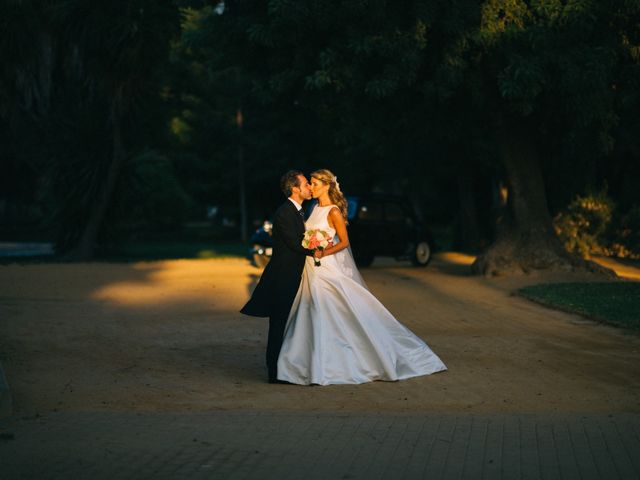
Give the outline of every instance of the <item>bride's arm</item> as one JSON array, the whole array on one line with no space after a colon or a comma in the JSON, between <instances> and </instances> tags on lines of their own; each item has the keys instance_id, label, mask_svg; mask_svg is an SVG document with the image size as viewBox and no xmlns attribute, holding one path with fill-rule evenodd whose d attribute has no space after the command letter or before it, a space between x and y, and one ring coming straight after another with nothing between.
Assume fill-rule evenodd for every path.
<instances>
[{"instance_id":1,"label":"bride's arm","mask_svg":"<svg viewBox=\"0 0 640 480\"><path fill-rule=\"evenodd\" d=\"M348 247L349 245L349 239L345 220L338 208L332 208L329 213L328 218L330 226L336 230L336 233L340 241L339 243L323 250L322 253L322 257L336 253Z\"/></svg>"}]
</instances>

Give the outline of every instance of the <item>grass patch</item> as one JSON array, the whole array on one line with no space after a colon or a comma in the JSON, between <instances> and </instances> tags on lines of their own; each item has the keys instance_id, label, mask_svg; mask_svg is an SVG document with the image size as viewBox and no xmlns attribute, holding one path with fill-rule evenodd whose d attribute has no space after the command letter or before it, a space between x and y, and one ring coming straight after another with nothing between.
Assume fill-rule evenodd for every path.
<instances>
[{"instance_id":1,"label":"grass patch","mask_svg":"<svg viewBox=\"0 0 640 480\"><path fill-rule=\"evenodd\" d=\"M596 283L563 283L534 285L520 289L518 293L523 296L539 303L572 313L576 313L596 320L640 331L640 282L598 282Z\"/></svg>"}]
</instances>

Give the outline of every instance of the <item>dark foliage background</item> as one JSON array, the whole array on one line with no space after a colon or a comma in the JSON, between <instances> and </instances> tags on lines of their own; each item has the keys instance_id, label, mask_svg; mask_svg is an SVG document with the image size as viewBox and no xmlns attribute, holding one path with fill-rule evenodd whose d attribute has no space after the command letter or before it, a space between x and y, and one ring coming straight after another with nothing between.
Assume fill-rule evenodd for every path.
<instances>
[{"instance_id":1,"label":"dark foliage background","mask_svg":"<svg viewBox=\"0 0 640 480\"><path fill-rule=\"evenodd\" d=\"M277 179L288 169L331 168L347 193L375 190L407 195L425 221L438 231L450 232L451 247L479 252L491 247L505 228L518 233L516 243L532 232L551 231L551 224L567 249L586 255L595 252L626 256L639 254L640 166L640 1L406 0L312 0L172 1L3 0L0 6L2 72L0 76L0 232L4 238L44 238L53 240L60 255L85 259L134 237L171 232L182 235L186 225L205 225L209 240L238 239L269 214L281 200ZM579 221L601 211L604 204L612 213L595 233Z\"/></svg>"}]
</instances>

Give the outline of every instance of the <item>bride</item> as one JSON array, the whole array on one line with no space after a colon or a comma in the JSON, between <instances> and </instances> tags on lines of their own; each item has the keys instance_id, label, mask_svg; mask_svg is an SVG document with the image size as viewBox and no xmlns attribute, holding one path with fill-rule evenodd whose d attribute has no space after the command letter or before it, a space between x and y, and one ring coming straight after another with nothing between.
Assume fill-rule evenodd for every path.
<instances>
[{"instance_id":1,"label":"bride","mask_svg":"<svg viewBox=\"0 0 640 480\"><path fill-rule=\"evenodd\" d=\"M350 249L346 224L347 202L339 187L336 177L327 169L311 173L312 196L319 201L305 224L306 229L322 229L334 238L334 244L321 252L321 266L314 266L314 258L307 257L300 285L289 315L277 367L277 379L297 384L357 384L378 380L393 381L443 371L446 367L436 354L419 338L395 319L391 314L370 292L356 268Z\"/></svg>"}]
</instances>

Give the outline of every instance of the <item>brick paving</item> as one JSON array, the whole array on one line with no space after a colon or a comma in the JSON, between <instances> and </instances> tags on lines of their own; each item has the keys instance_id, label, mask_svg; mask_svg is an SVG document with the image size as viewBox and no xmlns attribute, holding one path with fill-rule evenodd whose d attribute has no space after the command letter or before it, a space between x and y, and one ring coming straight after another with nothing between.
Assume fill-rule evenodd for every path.
<instances>
[{"instance_id":1,"label":"brick paving","mask_svg":"<svg viewBox=\"0 0 640 480\"><path fill-rule=\"evenodd\" d=\"M10 417L0 421L0 478L5 479L236 479L601 479L640 479L640 414L629 413L513 414L422 414L304 413L217 411L201 413L61 412L26 418Z\"/></svg>"}]
</instances>

